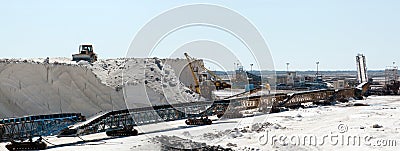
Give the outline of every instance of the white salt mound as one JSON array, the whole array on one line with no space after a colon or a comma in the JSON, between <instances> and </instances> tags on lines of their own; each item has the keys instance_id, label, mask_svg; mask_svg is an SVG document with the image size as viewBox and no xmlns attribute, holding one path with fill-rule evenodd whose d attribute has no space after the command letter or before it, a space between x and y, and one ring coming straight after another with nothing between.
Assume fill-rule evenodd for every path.
<instances>
[{"instance_id":1,"label":"white salt mound","mask_svg":"<svg viewBox=\"0 0 400 151\"><path fill-rule=\"evenodd\" d=\"M85 62L80 62L76 63L69 58L48 58L36 58L32 59L0 59L0 117L16 117L37 114L48 114L64 112L78 112L87 116L91 116L99 112L112 110L159 105L204 100L184 85L176 75L176 71L181 72L186 65L187 61L183 59L170 59L166 65L165 60L156 58L129 58L100 60L92 64ZM190 83L193 79L185 77L185 83Z\"/></svg>"}]
</instances>

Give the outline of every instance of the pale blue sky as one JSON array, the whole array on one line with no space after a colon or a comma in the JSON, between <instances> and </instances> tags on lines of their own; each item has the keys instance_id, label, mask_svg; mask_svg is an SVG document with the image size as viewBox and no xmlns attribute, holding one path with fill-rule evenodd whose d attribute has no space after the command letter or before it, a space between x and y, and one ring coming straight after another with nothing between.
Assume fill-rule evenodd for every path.
<instances>
[{"instance_id":1,"label":"pale blue sky","mask_svg":"<svg viewBox=\"0 0 400 151\"><path fill-rule=\"evenodd\" d=\"M147 22L159 14L169 9L186 4L201 3L217 4L232 9L249 19L261 32L268 44L277 70L286 70L286 62L290 62L290 70L315 70L315 62L320 61L320 70L355 70L355 56L359 53L365 53L367 60L368 69L383 69L394 61L400 63L400 2L395 0L385 0L381 1L375 0L290 0L220 1L211 0L207 1L183 1L179 0L139 1L128 0L124 1L102 1L98 0L88 1L60 1L44 0L32 1L26 0L20 1L0 0L0 46L1 58L17 57L21 58L44 57L48 56L55 57L71 57L71 54L76 52L79 44L87 42L93 43L100 58L115 58L124 56L134 35ZM161 49L176 48L184 43L174 43L173 37L165 41L172 44L160 44ZM187 37L188 41L198 38L206 39L208 34L190 37L183 33L184 37L176 38L181 40ZM247 69L251 61L242 61ZM233 41L226 40L224 45L232 45ZM219 35L214 37L225 37L224 32Z\"/></svg>"}]
</instances>

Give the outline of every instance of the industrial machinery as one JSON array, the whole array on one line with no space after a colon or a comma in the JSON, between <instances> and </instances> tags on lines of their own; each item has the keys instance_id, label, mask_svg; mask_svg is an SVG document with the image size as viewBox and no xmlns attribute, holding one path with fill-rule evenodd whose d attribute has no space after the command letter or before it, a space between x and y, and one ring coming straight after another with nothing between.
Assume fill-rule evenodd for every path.
<instances>
[{"instance_id":1,"label":"industrial machinery","mask_svg":"<svg viewBox=\"0 0 400 151\"><path fill-rule=\"evenodd\" d=\"M391 95L395 95L399 94L399 90L400 84L398 72L398 66L395 65L395 62L393 62L393 66L388 66L386 70L385 68L385 84L384 89L385 89L387 94Z\"/></svg>"},{"instance_id":2,"label":"industrial machinery","mask_svg":"<svg viewBox=\"0 0 400 151\"><path fill-rule=\"evenodd\" d=\"M41 137L37 140L33 142L30 138L30 141L24 142L20 141L22 142L11 141L11 143L6 145L6 148L11 151L20 150L45 150L47 148L47 144L43 142Z\"/></svg>"},{"instance_id":3,"label":"industrial machinery","mask_svg":"<svg viewBox=\"0 0 400 151\"><path fill-rule=\"evenodd\" d=\"M126 126L122 128L116 128L107 130L106 132L107 136L136 136L138 135L138 131L137 130L132 127L134 126Z\"/></svg>"},{"instance_id":4,"label":"industrial machinery","mask_svg":"<svg viewBox=\"0 0 400 151\"><path fill-rule=\"evenodd\" d=\"M388 81L390 82L386 84L384 88L386 90L386 94L389 95L398 95L400 92L400 81L399 81L391 80L393 81Z\"/></svg>"},{"instance_id":5,"label":"industrial machinery","mask_svg":"<svg viewBox=\"0 0 400 151\"><path fill-rule=\"evenodd\" d=\"M364 55L362 54L358 54L356 57L357 73L357 79L358 83L368 82L368 77L366 63L366 59Z\"/></svg>"},{"instance_id":6,"label":"industrial machinery","mask_svg":"<svg viewBox=\"0 0 400 151\"><path fill-rule=\"evenodd\" d=\"M219 90L227 88L231 88L231 85L223 80L222 78L218 76L213 72L205 67L204 65L197 62L199 67L200 67L213 77L214 78L210 80L214 83L216 89ZM200 82L195 73L195 72L192 62L193 64L195 59L191 58L187 53L184 53L185 56L189 64L190 69L193 77L194 78L195 86L195 92L200 94L200 86L199 82Z\"/></svg>"},{"instance_id":7,"label":"industrial machinery","mask_svg":"<svg viewBox=\"0 0 400 151\"><path fill-rule=\"evenodd\" d=\"M185 121L186 124L189 125L211 125L212 123L212 121L206 116L205 118L201 117L200 119L194 118L190 118Z\"/></svg>"},{"instance_id":8,"label":"industrial machinery","mask_svg":"<svg viewBox=\"0 0 400 151\"><path fill-rule=\"evenodd\" d=\"M388 66L385 70L385 80L384 85L382 88L372 89L368 90L367 95L399 95L400 93L400 84L398 72L398 66L395 66L395 62L393 62L393 66Z\"/></svg>"},{"instance_id":9,"label":"industrial machinery","mask_svg":"<svg viewBox=\"0 0 400 151\"><path fill-rule=\"evenodd\" d=\"M191 59L192 60L188 54L186 53L183 54L186 56L186 57L188 61L190 70L191 70L192 75L194 79L195 86L194 87L194 91L199 94L201 94L199 82L199 80L198 80L196 75L195 74L194 68L192 64L192 63Z\"/></svg>"},{"instance_id":10,"label":"industrial machinery","mask_svg":"<svg viewBox=\"0 0 400 151\"><path fill-rule=\"evenodd\" d=\"M96 61L97 61L97 54L95 54L93 50L93 46L90 44L84 44L79 46L79 53L77 54L73 54L72 57L72 61L74 61L78 62L82 60L86 61L90 63L92 63Z\"/></svg>"}]
</instances>

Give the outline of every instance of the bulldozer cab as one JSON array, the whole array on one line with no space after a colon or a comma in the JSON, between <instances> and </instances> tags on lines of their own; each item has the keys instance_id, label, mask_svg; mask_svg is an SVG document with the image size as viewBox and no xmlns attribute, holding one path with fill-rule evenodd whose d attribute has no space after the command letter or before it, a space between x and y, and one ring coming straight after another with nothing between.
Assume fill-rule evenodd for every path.
<instances>
[{"instance_id":1,"label":"bulldozer cab","mask_svg":"<svg viewBox=\"0 0 400 151\"><path fill-rule=\"evenodd\" d=\"M92 45L80 45L79 48L80 54L88 54L93 53L93 49Z\"/></svg>"}]
</instances>

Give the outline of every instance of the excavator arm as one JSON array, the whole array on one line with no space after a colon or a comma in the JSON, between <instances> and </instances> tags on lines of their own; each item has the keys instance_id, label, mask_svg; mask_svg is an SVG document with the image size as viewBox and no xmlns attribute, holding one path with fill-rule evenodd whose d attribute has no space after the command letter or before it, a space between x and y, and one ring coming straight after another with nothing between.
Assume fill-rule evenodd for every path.
<instances>
[{"instance_id":1,"label":"excavator arm","mask_svg":"<svg viewBox=\"0 0 400 151\"><path fill-rule=\"evenodd\" d=\"M190 70L191 70L191 73L193 77L195 85L194 87L195 87L194 91L199 94L201 94L199 82L197 77L195 73L194 72L193 66L192 64L192 60L188 54L186 53L184 53L185 56L188 62Z\"/></svg>"}]
</instances>

